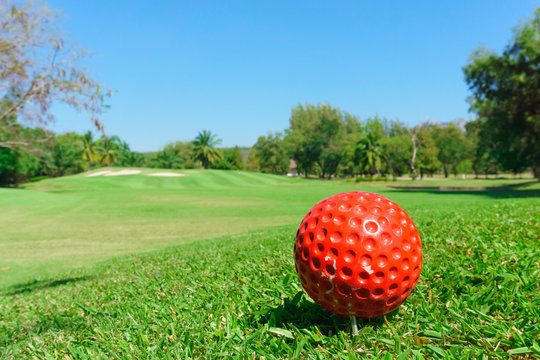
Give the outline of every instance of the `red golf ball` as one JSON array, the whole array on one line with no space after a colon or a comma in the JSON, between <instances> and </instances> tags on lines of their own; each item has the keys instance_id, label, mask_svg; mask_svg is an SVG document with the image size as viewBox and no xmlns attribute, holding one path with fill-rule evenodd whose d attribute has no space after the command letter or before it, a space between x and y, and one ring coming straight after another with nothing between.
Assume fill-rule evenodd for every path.
<instances>
[{"instance_id":1,"label":"red golf ball","mask_svg":"<svg viewBox=\"0 0 540 360\"><path fill-rule=\"evenodd\" d=\"M329 311L342 316L355 316L363 318L377 317L392 311L404 302L418 281L422 265L422 246L418 231L411 219L401 207L383 196L374 193L353 191L335 195L321 201L312 208L304 218L297 232L294 249L296 270L304 288L311 298Z\"/></svg>"}]
</instances>

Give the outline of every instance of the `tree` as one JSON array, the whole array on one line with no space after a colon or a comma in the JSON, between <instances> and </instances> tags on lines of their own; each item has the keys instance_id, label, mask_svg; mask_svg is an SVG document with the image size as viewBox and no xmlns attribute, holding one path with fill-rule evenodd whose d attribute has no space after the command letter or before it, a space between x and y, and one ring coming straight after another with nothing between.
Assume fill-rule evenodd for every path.
<instances>
[{"instance_id":1,"label":"tree","mask_svg":"<svg viewBox=\"0 0 540 360\"><path fill-rule=\"evenodd\" d=\"M411 156L409 161L411 172L411 176L413 180L417 178L417 173L415 165L416 165L416 159L419 149L421 145L420 139L418 138L418 134L422 128L422 124L420 124L415 127L407 129L412 145L412 149Z\"/></svg>"},{"instance_id":2,"label":"tree","mask_svg":"<svg viewBox=\"0 0 540 360\"><path fill-rule=\"evenodd\" d=\"M145 165L145 156L141 153L135 152L130 150L126 152L122 151L121 150L119 158L119 162L121 166L128 166L141 167Z\"/></svg>"},{"instance_id":3,"label":"tree","mask_svg":"<svg viewBox=\"0 0 540 360\"><path fill-rule=\"evenodd\" d=\"M221 158L222 154L220 150L214 147L222 142L221 140L216 138L216 135L207 130L202 130L204 131L199 132L193 143L193 156L195 160L200 161L204 169L208 169L213 162Z\"/></svg>"},{"instance_id":4,"label":"tree","mask_svg":"<svg viewBox=\"0 0 540 360\"><path fill-rule=\"evenodd\" d=\"M388 168L394 177L402 176L403 174L408 172L409 168L408 164L411 158L412 148L410 139L408 134L401 134L390 137L386 137L380 140L380 144L383 154L385 154L385 159Z\"/></svg>"},{"instance_id":5,"label":"tree","mask_svg":"<svg viewBox=\"0 0 540 360\"><path fill-rule=\"evenodd\" d=\"M149 163L150 167L158 168L173 169L178 169L182 167L181 159L177 155L175 150L173 146L167 145L163 150L159 151L151 158Z\"/></svg>"},{"instance_id":6,"label":"tree","mask_svg":"<svg viewBox=\"0 0 540 360\"><path fill-rule=\"evenodd\" d=\"M357 159L356 152L357 146L363 136L364 129L358 117L356 117L346 112L344 113L345 129L345 135L342 141L343 152L342 152L343 156L341 162L341 173L347 175L354 176L358 173L359 167L359 159Z\"/></svg>"},{"instance_id":7,"label":"tree","mask_svg":"<svg viewBox=\"0 0 540 360\"><path fill-rule=\"evenodd\" d=\"M488 174L496 172L500 166L494 155L488 139L480 136L480 132L483 125L478 119L467 123L466 126L466 133L469 140L472 145L471 158L472 163L471 166L476 178L478 178L481 173L485 174L486 179Z\"/></svg>"},{"instance_id":8,"label":"tree","mask_svg":"<svg viewBox=\"0 0 540 360\"><path fill-rule=\"evenodd\" d=\"M244 161L238 145L232 148L223 149L223 154L222 158L217 160L213 162L212 167L213 169L232 170L241 170L245 168Z\"/></svg>"},{"instance_id":9,"label":"tree","mask_svg":"<svg viewBox=\"0 0 540 360\"><path fill-rule=\"evenodd\" d=\"M323 147L317 163L321 171L320 177L330 179L332 175L335 175L340 164L344 156L344 142L346 135L346 126L343 113L339 109L326 105L321 105L318 110L321 123L320 128L322 133L317 136L323 137L321 143Z\"/></svg>"},{"instance_id":10,"label":"tree","mask_svg":"<svg viewBox=\"0 0 540 360\"><path fill-rule=\"evenodd\" d=\"M41 142L35 141L36 145L32 152L23 152L3 147L0 147L0 179L0 186L7 185L15 185L33 176L47 174L54 167L52 164L52 153L54 146L54 134L43 129L38 128L20 127L21 135L28 139L50 139L46 142Z\"/></svg>"},{"instance_id":11,"label":"tree","mask_svg":"<svg viewBox=\"0 0 540 360\"><path fill-rule=\"evenodd\" d=\"M81 135L74 133L66 133L68 134L57 135L55 138L55 144L52 153L52 168L48 173L48 175L55 176L62 176L66 174L73 174L82 171L83 167L83 159L82 155L83 151L83 144Z\"/></svg>"},{"instance_id":12,"label":"tree","mask_svg":"<svg viewBox=\"0 0 540 360\"><path fill-rule=\"evenodd\" d=\"M93 138L91 131L87 131L82 138L83 149L82 154L82 158L85 162L87 166L87 171L89 171L92 164L96 162L99 158L98 147Z\"/></svg>"},{"instance_id":13,"label":"tree","mask_svg":"<svg viewBox=\"0 0 540 360\"><path fill-rule=\"evenodd\" d=\"M422 126L418 133L418 141L420 145L418 149L416 161L416 166L420 172L420 177L423 178L427 174L432 175L440 170L442 164L439 160L439 148L437 147L433 138L433 127L427 126Z\"/></svg>"},{"instance_id":14,"label":"tree","mask_svg":"<svg viewBox=\"0 0 540 360\"><path fill-rule=\"evenodd\" d=\"M480 138L485 138L488 142L492 153L506 170L517 172L531 166L536 178L540 180L540 8L537 8L533 18L515 29L513 39L501 55L480 47L471 56L469 63L464 67L465 79L473 95L469 100L472 112L478 115Z\"/></svg>"},{"instance_id":15,"label":"tree","mask_svg":"<svg viewBox=\"0 0 540 360\"><path fill-rule=\"evenodd\" d=\"M344 145L345 129L344 114L338 109L327 104L315 106L310 104L304 105L300 104L293 108L290 121L290 125L286 132L285 143L289 154L296 162L300 172L304 173L306 177L317 169L321 177L330 177L337 173L337 169L344 155Z\"/></svg>"},{"instance_id":16,"label":"tree","mask_svg":"<svg viewBox=\"0 0 540 360\"><path fill-rule=\"evenodd\" d=\"M246 166L246 170L256 172L260 171L259 156L258 158L257 150L252 147L249 152Z\"/></svg>"},{"instance_id":17,"label":"tree","mask_svg":"<svg viewBox=\"0 0 540 360\"><path fill-rule=\"evenodd\" d=\"M255 151L254 153L258 160L258 170L265 173L282 174L287 172L289 161L287 154L283 145L283 135L280 133L273 134L269 132L267 136L260 136L253 147Z\"/></svg>"},{"instance_id":18,"label":"tree","mask_svg":"<svg viewBox=\"0 0 540 360\"><path fill-rule=\"evenodd\" d=\"M375 173L379 176L381 176L381 167L383 162L385 158L382 152L382 149L379 143L379 140L373 132L368 132L359 143L357 148L358 156L362 165L362 168L371 174Z\"/></svg>"},{"instance_id":19,"label":"tree","mask_svg":"<svg viewBox=\"0 0 540 360\"><path fill-rule=\"evenodd\" d=\"M117 155L121 148L121 140L116 136L109 137L111 138L103 137L101 139L98 148L100 160L101 164L105 166L110 166L118 162L118 158Z\"/></svg>"},{"instance_id":20,"label":"tree","mask_svg":"<svg viewBox=\"0 0 540 360\"><path fill-rule=\"evenodd\" d=\"M233 170L243 170L245 167L244 158L243 158L239 147L235 146L232 150L232 151L229 150L225 157L226 157L227 161L231 164Z\"/></svg>"},{"instance_id":21,"label":"tree","mask_svg":"<svg viewBox=\"0 0 540 360\"><path fill-rule=\"evenodd\" d=\"M432 128L432 134L435 144L439 150L438 159L442 165L445 177L448 177L449 173L453 171L454 166L455 166L466 157L469 149L467 140L464 133L453 124L449 124L446 126L436 126Z\"/></svg>"},{"instance_id":22,"label":"tree","mask_svg":"<svg viewBox=\"0 0 540 360\"><path fill-rule=\"evenodd\" d=\"M195 163L192 156L193 152L193 142L189 141L183 142L185 141L176 141L172 146L174 152L176 156L180 161L180 167L186 169L191 169L195 167Z\"/></svg>"},{"instance_id":23,"label":"tree","mask_svg":"<svg viewBox=\"0 0 540 360\"><path fill-rule=\"evenodd\" d=\"M44 147L50 146L53 142L54 138L54 134L41 128L34 128L26 126L18 122L15 115L12 115L0 120L0 148L6 148L15 151L22 151L36 155L41 154ZM8 106L8 101L0 101L0 113Z\"/></svg>"},{"instance_id":24,"label":"tree","mask_svg":"<svg viewBox=\"0 0 540 360\"><path fill-rule=\"evenodd\" d=\"M0 186L4 186L16 183L20 165L19 162L20 153L10 149L6 148L0 147Z\"/></svg>"},{"instance_id":25,"label":"tree","mask_svg":"<svg viewBox=\"0 0 540 360\"><path fill-rule=\"evenodd\" d=\"M49 110L53 102L60 101L79 110L86 111L99 131L104 129L98 118L103 108L104 99L111 94L78 66L84 57L82 52L65 45L64 39L58 25L58 14L45 5L29 1L18 1L0 0L0 131L3 135L0 139L0 147L16 150L27 150L34 146L36 139L25 137L25 133L20 131L16 118L31 125L43 125L52 120Z\"/></svg>"},{"instance_id":26,"label":"tree","mask_svg":"<svg viewBox=\"0 0 540 360\"><path fill-rule=\"evenodd\" d=\"M296 162L300 173L304 173L306 177L311 173L322 151L322 138L316 135L320 130L320 122L316 107L310 104L305 105L300 104L292 109L289 128L285 130L287 135L285 138L286 145L289 154Z\"/></svg>"},{"instance_id":27,"label":"tree","mask_svg":"<svg viewBox=\"0 0 540 360\"><path fill-rule=\"evenodd\" d=\"M194 160L192 159L193 153L193 142L186 142L179 141L165 145L163 149L152 155L152 156L149 160L149 167L174 169L187 168L194 168ZM134 156L134 161L137 161L142 164L144 159L140 154Z\"/></svg>"},{"instance_id":28,"label":"tree","mask_svg":"<svg viewBox=\"0 0 540 360\"><path fill-rule=\"evenodd\" d=\"M131 151L129 144L127 142L119 140L118 143L118 147L116 157L117 155L117 164L121 166L128 167L140 167L144 166L145 158L143 154L137 152Z\"/></svg>"}]
</instances>

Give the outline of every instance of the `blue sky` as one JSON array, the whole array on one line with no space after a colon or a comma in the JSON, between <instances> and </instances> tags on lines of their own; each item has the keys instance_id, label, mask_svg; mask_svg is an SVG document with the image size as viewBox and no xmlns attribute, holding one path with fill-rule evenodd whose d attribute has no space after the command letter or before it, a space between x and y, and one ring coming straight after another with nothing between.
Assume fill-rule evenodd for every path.
<instances>
[{"instance_id":1,"label":"blue sky","mask_svg":"<svg viewBox=\"0 0 540 360\"><path fill-rule=\"evenodd\" d=\"M471 51L481 43L500 52L512 37L511 28L531 16L538 3L530 0L470 1L150 1L97 0L89 1L49 0L50 5L63 13L63 28L70 42L92 51L92 57L83 64L91 75L116 93L108 102L111 107L102 117L108 135L120 135L135 151L155 151L172 141L193 139L201 129L208 129L216 133L224 146L250 146L269 131L282 131L288 126L291 108L299 103L329 103L364 119L376 114L412 125L428 119L444 122L459 118L469 118L466 87L462 71ZM92 128L89 118L61 105L52 108L57 120L51 128L58 132L74 131L82 132Z\"/></svg>"}]
</instances>

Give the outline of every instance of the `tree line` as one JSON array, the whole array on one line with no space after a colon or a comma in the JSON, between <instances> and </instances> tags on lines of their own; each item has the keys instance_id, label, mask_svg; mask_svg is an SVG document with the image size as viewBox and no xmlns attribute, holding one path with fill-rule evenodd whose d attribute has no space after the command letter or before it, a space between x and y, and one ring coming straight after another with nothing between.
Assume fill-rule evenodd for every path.
<instances>
[{"instance_id":1,"label":"tree line","mask_svg":"<svg viewBox=\"0 0 540 360\"><path fill-rule=\"evenodd\" d=\"M410 128L397 120L390 120L376 116L363 120L328 104L300 104L292 109L289 127L282 132L270 133L259 138L249 151L245 163L240 147L225 149L216 147L222 142L210 131L202 130L193 141L179 141L168 144L160 151L148 153L132 151L127 143L116 136L94 138L90 131L84 134L69 133L57 135L39 128L19 127L26 138L35 137L32 147L18 150L0 147L0 186L36 179L74 174L103 166L146 167L172 169L185 169L202 168L246 170L266 173L283 174L296 170L299 175L324 178L341 177L398 177L406 175L416 178L442 173L446 177L459 174L491 174L503 171L523 171L522 167L505 167L490 150L481 137L479 120L471 121L466 124L442 124L427 122Z\"/></svg>"},{"instance_id":2,"label":"tree line","mask_svg":"<svg viewBox=\"0 0 540 360\"><path fill-rule=\"evenodd\" d=\"M290 171L290 159L294 160L299 174L306 176L314 175L323 178L329 178L337 176L389 176L398 177L408 174L414 178L428 176L441 172L447 177L451 174L488 174L504 170L479 142L476 121L469 122L464 129L454 124L438 124L430 121L411 128L396 120L390 120L376 116L361 121L358 117L327 104L300 104L292 109L289 127L282 132L272 133L259 137L249 154L248 169L263 172L281 174Z\"/></svg>"},{"instance_id":3,"label":"tree line","mask_svg":"<svg viewBox=\"0 0 540 360\"><path fill-rule=\"evenodd\" d=\"M514 29L513 38L501 54L482 47L473 52L463 71L471 93L469 100L470 110L476 117L463 128L452 124L423 123L414 127L376 116L363 120L328 104L300 104L292 109L289 127L282 132L270 133L259 138L247 155L246 165L240 148L219 149L220 140L210 131L201 131L193 141L170 143L157 153L139 153L130 150L129 145L116 136L107 137L99 118L111 91L95 81L79 66L84 52L75 51L65 43L62 32L57 28L58 16L44 5L37 6L31 1L3 1L0 7L0 185L14 184L44 176L58 176L80 172L99 166L143 166L165 168L191 168L244 169L282 175L290 170L293 163L301 175L328 178L339 176L398 176L409 174L414 178L442 173L446 176L465 173L486 174L504 171L515 173L532 170L536 179L540 178L540 8L536 9L533 17ZM41 128L51 120L50 107L55 102L62 102L72 107L86 112L102 136L94 140L92 133L58 135Z\"/></svg>"},{"instance_id":4,"label":"tree line","mask_svg":"<svg viewBox=\"0 0 540 360\"><path fill-rule=\"evenodd\" d=\"M176 169L206 168L240 170L246 168L239 147L225 149L215 148L220 142L213 133L206 130L201 131L193 141L179 141L166 145L161 151L144 153L131 150L128 144L117 136L95 138L91 131L81 134L71 132L64 134L57 134L38 128L23 127L19 124L19 131L25 132L24 137L32 145L27 147L20 146L13 148L0 147L0 186L15 185L22 182L39 180L48 177L55 177L74 174L105 166L142 167ZM0 142L3 134L0 130Z\"/></svg>"}]
</instances>

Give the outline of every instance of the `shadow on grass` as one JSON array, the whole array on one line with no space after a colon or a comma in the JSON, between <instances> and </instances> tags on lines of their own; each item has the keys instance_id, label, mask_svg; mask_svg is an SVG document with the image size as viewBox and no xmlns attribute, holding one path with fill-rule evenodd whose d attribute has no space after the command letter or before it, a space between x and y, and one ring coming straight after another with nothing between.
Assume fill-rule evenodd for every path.
<instances>
[{"instance_id":1,"label":"shadow on grass","mask_svg":"<svg viewBox=\"0 0 540 360\"><path fill-rule=\"evenodd\" d=\"M540 197L540 190L529 189L519 190L507 190L503 189L495 190L491 189L487 190L443 190L428 188L399 188L393 187L394 192L411 193L411 192L435 194L443 196L446 195L452 196L459 195L476 195L498 199L511 198L527 198Z\"/></svg>"},{"instance_id":2,"label":"shadow on grass","mask_svg":"<svg viewBox=\"0 0 540 360\"><path fill-rule=\"evenodd\" d=\"M267 324L273 327L281 327L291 325L300 329L312 329L317 326L322 334L330 336L334 336L340 331L348 332L351 328L351 319L333 314L316 303L307 299L302 292L298 292L294 298L285 298L282 304L270 309L259 317L255 322L261 324ZM375 329L380 327L385 324L384 316L372 319L357 319L357 324L360 332L363 327L368 326ZM387 321L392 321L395 311L386 315Z\"/></svg>"},{"instance_id":3,"label":"shadow on grass","mask_svg":"<svg viewBox=\"0 0 540 360\"><path fill-rule=\"evenodd\" d=\"M89 276L80 276L78 277L70 277L62 279L52 280L35 280L27 283L15 285L9 287L5 290L3 292L4 295L17 295L25 293L31 292L42 289L52 288L63 285L80 281L82 281L92 278Z\"/></svg>"}]
</instances>

